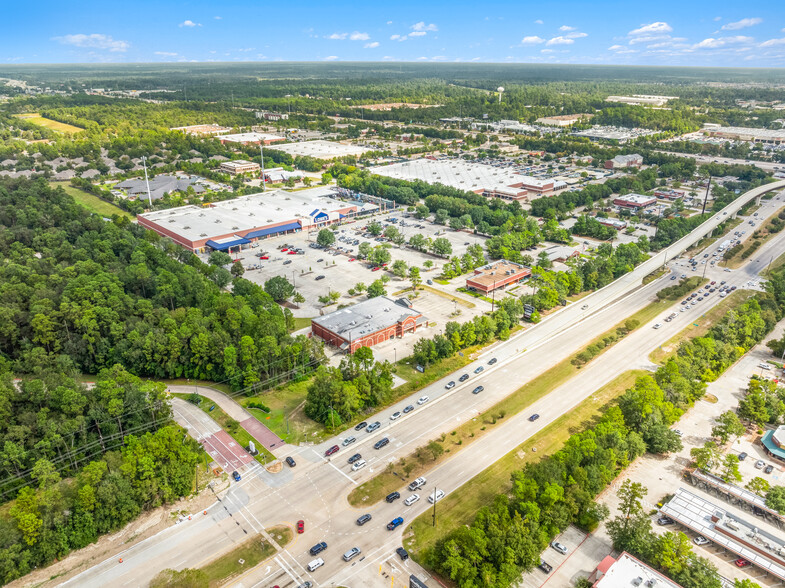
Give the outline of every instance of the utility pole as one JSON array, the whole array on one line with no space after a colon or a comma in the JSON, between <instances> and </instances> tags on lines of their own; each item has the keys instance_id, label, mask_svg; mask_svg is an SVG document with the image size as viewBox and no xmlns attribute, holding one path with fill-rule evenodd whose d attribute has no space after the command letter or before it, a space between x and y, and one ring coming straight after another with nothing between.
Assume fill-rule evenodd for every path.
<instances>
[{"instance_id":1,"label":"utility pole","mask_svg":"<svg viewBox=\"0 0 785 588\"><path fill-rule=\"evenodd\" d=\"M432 522L432 526L435 527L436 525L436 486L434 486L433 497L433 505Z\"/></svg>"},{"instance_id":2,"label":"utility pole","mask_svg":"<svg viewBox=\"0 0 785 588\"><path fill-rule=\"evenodd\" d=\"M709 175L706 192L704 199L704 201L701 214L704 214L710 189L710 185L712 177L713 176Z\"/></svg>"},{"instance_id":3,"label":"utility pole","mask_svg":"<svg viewBox=\"0 0 785 588\"><path fill-rule=\"evenodd\" d=\"M266 182L265 177L265 173L263 155L263 140L260 139L260 146L261 168L262 191L263 193L265 190L265 186Z\"/></svg>"},{"instance_id":4,"label":"utility pole","mask_svg":"<svg viewBox=\"0 0 785 588\"><path fill-rule=\"evenodd\" d=\"M142 159L144 170L146 186L148 197L148 198L150 209L152 209L152 201L147 171L146 164L146 157L144 156L143 155Z\"/></svg>"}]
</instances>

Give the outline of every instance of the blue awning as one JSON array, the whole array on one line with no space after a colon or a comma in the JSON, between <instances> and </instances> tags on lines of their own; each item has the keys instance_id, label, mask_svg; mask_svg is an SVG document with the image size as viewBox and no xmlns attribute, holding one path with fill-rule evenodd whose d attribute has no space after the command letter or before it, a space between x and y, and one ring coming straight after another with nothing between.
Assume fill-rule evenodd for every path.
<instances>
[{"instance_id":1,"label":"blue awning","mask_svg":"<svg viewBox=\"0 0 785 588\"><path fill-rule=\"evenodd\" d=\"M301 225L297 222L293 222L284 225L262 229L250 232L246 236L247 239L251 239L263 237L275 234L283 233L294 230L301 230Z\"/></svg>"},{"instance_id":2,"label":"blue awning","mask_svg":"<svg viewBox=\"0 0 785 588\"><path fill-rule=\"evenodd\" d=\"M214 250L225 251L233 247L241 245L251 243L247 238L238 237L230 240L222 240L220 242L213 240L207 240L206 245L214 249Z\"/></svg>"}]
</instances>

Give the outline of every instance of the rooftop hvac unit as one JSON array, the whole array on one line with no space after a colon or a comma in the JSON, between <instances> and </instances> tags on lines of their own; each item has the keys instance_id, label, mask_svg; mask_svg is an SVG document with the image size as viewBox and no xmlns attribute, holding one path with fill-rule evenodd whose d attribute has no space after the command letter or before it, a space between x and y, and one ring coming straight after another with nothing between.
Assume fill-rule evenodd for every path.
<instances>
[{"instance_id":1,"label":"rooftop hvac unit","mask_svg":"<svg viewBox=\"0 0 785 588\"><path fill-rule=\"evenodd\" d=\"M236 226L235 226L231 228L233 229L231 230L237 230L240 228Z\"/></svg>"},{"instance_id":2,"label":"rooftop hvac unit","mask_svg":"<svg viewBox=\"0 0 785 588\"><path fill-rule=\"evenodd\" d=\"M168 221L169 223L173 223L176 222L175 219L169 219Z\"/></svg>"},{"instance_id":3,"label":"rooftop hvac unit","mask_svg":"<svg viewBox=\"0 0 785 588\"><path fill-rule=\"evenodd\" d=\"M203 233L199 235L201 236L199 237L205 237L208 235L204 233Z\"/></svg>"},{"instance_id":4,"label":"rooftop hvac unit","mask_svg":"<svg viewBox=\"0 0 785 588\"><path fill-rule=\"evenodd\" d=\"M221 219L217 219L213 222L216 223L221 223Z\"/></svg>"},{"instance_id":5,"label":"rooftop hvac unit","mask_svg":"<svg viewBox=\"0 0 785 588\"><path fill-rule=\"evenodd\" d=\"M192 228L190 226L186 226L182 228L185 230L188 230Z\"/></svg>"}]
</instances>

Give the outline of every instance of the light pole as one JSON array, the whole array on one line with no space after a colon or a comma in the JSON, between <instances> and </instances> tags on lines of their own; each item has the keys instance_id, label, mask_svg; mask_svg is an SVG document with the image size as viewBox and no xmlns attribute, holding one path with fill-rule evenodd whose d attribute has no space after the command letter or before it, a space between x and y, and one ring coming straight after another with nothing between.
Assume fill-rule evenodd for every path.
<instances>
[{"instance_id":1,"label":"light pole","mask_svg":"<svg viewBox=\"0 0 785 588\"><path fill-rule=\"evenodd\" d=\"M394 346L394 363L397 363L397 350Z\"/></svg>"},{"instance_id":2,"label":"light pole","mask_svg":"<svg viewBox=\"0 0 785 588\"><path fill-rule=\"evenodd\" d=\"M434 486L433 497L433 505L432 522L432 526L435 527L436 525L436 486Z\"/></svg>"}]
</instances>

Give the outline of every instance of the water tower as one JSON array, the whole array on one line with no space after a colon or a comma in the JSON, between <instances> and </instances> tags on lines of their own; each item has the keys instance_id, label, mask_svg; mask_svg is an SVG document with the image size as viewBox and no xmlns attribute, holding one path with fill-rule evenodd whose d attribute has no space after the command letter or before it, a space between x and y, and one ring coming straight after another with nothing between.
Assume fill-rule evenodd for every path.
<instances>
[{"instance_id":1,"label":"water tower","mask_svg":"<svg viewBox=\"0 0 785 588\"><path fill-rule=\"evenodd\" d=\"M499 95L499 104L501 101L503 91L504 93L504 88L500 86L500 87L497 88L497 91Z\"/></svg>"}]
</instances>

